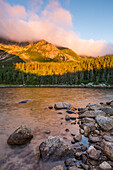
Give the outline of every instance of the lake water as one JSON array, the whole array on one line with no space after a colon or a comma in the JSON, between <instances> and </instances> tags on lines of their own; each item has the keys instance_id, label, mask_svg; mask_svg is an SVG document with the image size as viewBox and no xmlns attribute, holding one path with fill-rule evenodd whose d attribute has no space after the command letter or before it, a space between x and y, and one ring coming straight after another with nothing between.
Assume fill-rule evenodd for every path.
<instances>
[{"instance_id":1,"label":"lake water","mask_svg":"<svg viewBox=\"0 0 113 170\"><path fill-rule=\"evenodd\" d=\"M73 107L85 107L89 103L96 103L105 102L113 99L113 89L106 89L84 88L0 88L0 170L37 170L41 169L45 170L49 170L56 165L64 165L63 161L59 162L47 162L45 163L41 162L37 162L36 153L38 152L38 148L41 142L48 138L48 136L59 136L63 138L68 144L72 146L71 142L72 138L71 133L78 133L79 129L78 124L72 126L71 122L66 122L65 119L66 111L62 109L62 115L57 114L58 111L46 109L43 108L50 106L54 106L55 103L60 102L66 102L70 103ZM16 130L20 125L25 125L32 129L34 137L29 144L15 147L11 147L7 144L7 140L10 134ZM23 100L29 100L28 103L22 104L17 104ZM83 138L83 142L87 147L88 145L87 139ZM52 132L49 135L44 133L49 130ZM69 132L64 131L68 127ZM73 115L77 117L77 114Z\"/></svg>"}]
</instances>

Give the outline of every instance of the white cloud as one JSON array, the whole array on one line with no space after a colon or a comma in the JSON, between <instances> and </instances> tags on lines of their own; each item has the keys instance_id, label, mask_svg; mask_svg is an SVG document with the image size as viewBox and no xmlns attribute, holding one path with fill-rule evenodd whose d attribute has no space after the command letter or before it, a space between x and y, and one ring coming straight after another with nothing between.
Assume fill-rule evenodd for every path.
<instances>
[{"instance_id":1,"label":"white cloud","mask_svg":"<svg viewBox=\"0 0 113 170\"><path fill-rule=\"evenodd\" d=\"M108 44L104 41L98 40L100 41L94 41L93 39L89 40L86 40L80 39L79 35L76 34L72 29L72 18L71 13L67 10L61 7L58 1L52 0L50 1L43 11L41 11L41 15L39 16L38 16L36 11L34 10L30 11L30 10L26 11L25 7L20 5L11 6L10 4L5 2L2 0L0 0L0 36L8 38L19 41L34 40L39 40L44 39L56 45L59 45L71 48L73 50L79 54L84 55L96 56L100 55L99 56L107 54L113 54L113 44ZM38 9L43 2L42 0L35 0L36 9Z\"/></svg>"}]
</instances>

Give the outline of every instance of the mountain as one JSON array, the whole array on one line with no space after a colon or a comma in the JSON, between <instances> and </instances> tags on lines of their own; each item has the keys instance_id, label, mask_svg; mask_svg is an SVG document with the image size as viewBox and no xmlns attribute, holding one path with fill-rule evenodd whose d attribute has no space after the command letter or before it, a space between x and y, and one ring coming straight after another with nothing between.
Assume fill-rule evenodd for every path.
<instances>
[{"instance_id":1,"label":"mountain","mask_svg":"<svg viewBox=\"0 0 113 170\"><path fill-rule=\"evenodd\" d=\"M71 61L78 61L82 58L80 56L75 53L75 52L68 48L62 47L58 47L44 40L28 43L30 42L20 42L20 43L13 41L5 40L0 38L0 62L4 63L5 62L21 62L49 62L53 61L54 62Z\"/></svg>"}]
</instances>

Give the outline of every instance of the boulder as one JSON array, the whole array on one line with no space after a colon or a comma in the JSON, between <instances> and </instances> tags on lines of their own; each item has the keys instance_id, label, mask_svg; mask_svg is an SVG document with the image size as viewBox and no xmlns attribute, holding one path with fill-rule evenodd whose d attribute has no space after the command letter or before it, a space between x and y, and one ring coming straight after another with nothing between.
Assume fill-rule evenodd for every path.
<instances>
[{"instance_id":1,"label":"boulder","mask_svg":"<svg viewBox=\"0 0 113 170\"><path fill-rule=\"evenodd\" d=\"M63 166L59 165L57 166L52 168L51 170L64 170Z\"/></svg>"},{"instance_id":2,"label":"boulder","mask_svg":"<svg viewBox=\"0 0 113 170\"><path fill-rule=\"evenodd\" d=\"M107 114L110 114L108 115L113 116L113 108L109 107L103 107L101 110Z\"/></svg>"},{"instance_id":3,"label":"boulder","mask_svg":"<svg viewBox=\"0 0 113 170\"><path fill-rule=\"evenodd\" d=\"M100 110L102 107L102 105L93 103L89 103L86 107L86 109L91 110Z\"/></svg>"},{"instance_id":4,"label":"boulder","mask_svg":"<svg viewBox=\"0 0 113 170\"><path fill-rule=\"evenodd\" d=\"M112 168L108 162L105 161L103 162L99 165L99 169L102 170L111 170Z\"/></svg>"},{"instance_id":5,"label":"boulder","mask_svg":"<svg viewBox=\"0 0 113 170\"><path fill-rule=\"evenodd\" d=\"M96 117L96 120L98 124L101 128L102 130L107 131L111 130L113 127L113 119L109 118L110 117L100 116L100 115Z\"/></svg>"},{"instance_id":6,"label":"boulder","mask_svg":"<svg viewBox=\"0 0 113 170\"><path fill-rule=\"evenodd\" d=\"M103 141L103 147L105 154L109 157L112 162L113 160L113 143L109 142L106 142L104 139Z\"/></svg>"},{"instance_id":7,"label":"boulder","mask_svg":"<svg viewBox=\"0 0 113 170\"><path fill-rule=\"evenodd\" d=\"M56 109L66 109L71 107L71 105L72 104L59 102L55 104L54 107Z\"/></svg>"},{"instance_id":8,"label":"boulder","mask_svg":"<svg viewBox=\"0 0 113 170\"><path fill-rule=\"evenodd\" d=\"M51 137L46 140L40 144L39 149L40 150L40 154L43 160L46 161L50 160L55 161L70 157L74 157L74 151L70 146L65 143L63 139L58 136L54 136L56 137Z\"/></svg>"},{"instance_id":9,"label":"boulder","mask_svg":"<svg viewBox=\"0 0 113 170\"><path fill-rule=\"evenodd\" d=\"M94 160L98 160L100 156L101 152L100 150L96 150L95 148L93 149L89 152L89 158L93 159Z\"/></svg>"},{"instance_id":10,"label":"boulder","mask_svg":"<svg viewBox=\"0 0 113 170\"><path fill-rule=\"evenodd\" d=\"M79 134L77 135L73 138L75 142L78 142L82 140L82 136L83 135Z\"/></svg>"},{"instance_id":11,"label":"boulder","mask_svg":"<svg viewBox=\"0 0 113 170\"><path fill-rule=\"evenodd\" d=\"M78 116L81 118L87 117L94 118L99 115L104 116L107 114L101 110L96 110L94 111L86 111Z\"/></svg>"},{"instance_id":12,"label":"boulder","mask_svg":"<svg viewBox=\"0 0 113 170\"><path fill-rule=\"evenodd\" d=\"M105 135L104 134L103 139L109 142L113 142L113 137Z\"/></svg>"},{"instance_id":13,"label":"boulder","mask_svg":"<svg viewBox=\"0 0 113 170\"><path fill-rule=\"evenodd\" d=\"M89 135L89 141L93 143L100 142L100 141L99 137L95 137L91 135Z\"/></svg>"},{"instance_id":14,"label":"boulder","mask_svg":"<svg viewBox=\"0 0 113 170\"><path fill-rule=\"evenodd\" d=\"M21 126L13 132L9 137L7 141L8 144L13 145L19 145L24 144L30 141L33 137L33 136L30 129L25 126Z\"/></svg>"}]
</instances>

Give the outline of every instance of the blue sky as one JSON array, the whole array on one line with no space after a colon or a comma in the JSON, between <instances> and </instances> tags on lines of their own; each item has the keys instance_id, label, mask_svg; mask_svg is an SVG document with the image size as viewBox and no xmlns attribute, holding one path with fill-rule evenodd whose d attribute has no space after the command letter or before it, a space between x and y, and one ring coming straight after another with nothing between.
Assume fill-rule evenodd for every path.
<instances>
[{"instance_id":1,"label":"blue sky","mask_svg":"<svg viewBox=\"0 0 113 170\"><path fill-rule=\"evenodd\" d=\"M1 11L0 16L0 36L8 37L8 38L20 41L29 40L45 39L50 42L54 44L59 45L66 46L72 49L79 54L86 55L95 56L107 54L113 54L113 0L0 0L0 7Z\"/></svg>"}]
</instances>

